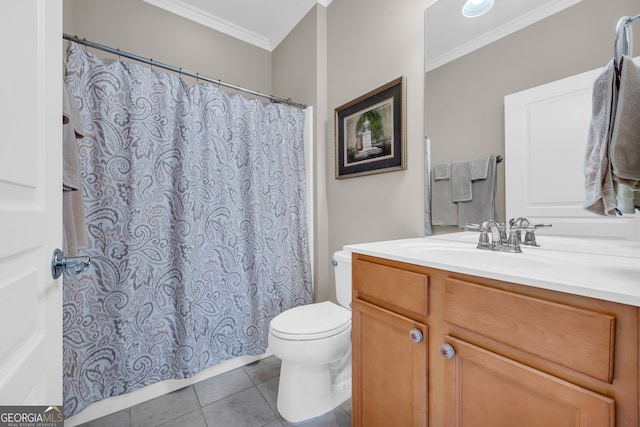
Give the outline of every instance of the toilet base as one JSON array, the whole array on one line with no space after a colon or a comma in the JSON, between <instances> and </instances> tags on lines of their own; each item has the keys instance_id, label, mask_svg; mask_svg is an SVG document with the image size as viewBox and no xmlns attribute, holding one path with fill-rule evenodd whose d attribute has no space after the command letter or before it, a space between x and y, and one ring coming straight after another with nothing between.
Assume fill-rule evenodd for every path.
<instances>
[{"instance_id":1,"label":"toilet base","mask_svg":"<svg viewBox=\"0 0 640 427\"><path fill-rule=\"evenodd\" d=\"M281 416L290 423L301 423L321 416L333 410L351 398L351 356L350 351L348 356L330 366L324 365L306 365L289 361L282 361L277 400L277 409Z\"/></svg>"}]
</instances>

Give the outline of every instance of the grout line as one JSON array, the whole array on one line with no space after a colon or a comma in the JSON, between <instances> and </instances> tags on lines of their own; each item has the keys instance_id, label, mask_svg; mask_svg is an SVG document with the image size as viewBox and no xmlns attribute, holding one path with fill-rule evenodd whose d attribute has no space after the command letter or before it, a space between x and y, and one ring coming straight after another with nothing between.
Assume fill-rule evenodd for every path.
<instances>
[{"instance_id":1,"label":"grout line","mask_svg":"<svg viewBox=\"0 0 640 427\"><path fill-rule=\"evenodd\" d=\"M202 406L200 406L199 410L202 416L203 421L205 425L205 427L209 427L209 425L205 416L204 413Z\"/></svg>"}]
</instances>

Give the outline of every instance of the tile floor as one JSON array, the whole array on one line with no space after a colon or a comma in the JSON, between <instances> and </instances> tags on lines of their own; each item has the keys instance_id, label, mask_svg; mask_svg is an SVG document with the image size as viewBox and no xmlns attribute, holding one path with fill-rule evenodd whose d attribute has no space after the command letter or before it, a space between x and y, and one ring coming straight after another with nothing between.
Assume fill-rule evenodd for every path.
<instances>
[{"instance_id":1,"label":"tile floor","mask_svg":"<svg viewBox=\"0 0 640 427\"><path fill-rule=\"evenodd\" d=\"M264 359L143 403L82 425L81 427L270 427L283 427L291 425L280 417L276 409L276 400L280 368L280 360L273 355ZM305 427L347 427L351 425L351 400L327 414L304 424Z\"/></svg>"}]
</instances>

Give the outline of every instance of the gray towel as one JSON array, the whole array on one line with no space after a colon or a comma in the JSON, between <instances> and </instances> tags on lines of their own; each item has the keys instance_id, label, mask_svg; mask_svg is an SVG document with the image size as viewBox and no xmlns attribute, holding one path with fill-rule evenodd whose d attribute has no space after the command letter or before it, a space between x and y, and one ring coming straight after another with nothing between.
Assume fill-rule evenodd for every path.
<instances>
[{"instance_id":1,"label":"gray towel","mask_svg":"<svg viewBox=\"0 0 640 427\"><path fill-rule=\"evenodd\" d=\"M630 57L623 56L620 76L619 91L610 144L609 153L613 170L614 180L621 182L634 189L640 189L640 70Z\"/></svg>"},{"instance_id":2,"label":"gray towel","mask_svg":"<svg viewBox=\"0 0 640 427\"><path fill-rule=\"evenodd\" d=\"M614 76L615 72L614 61L611 60L594 82L592 93L592 114L588 134L584 162L585 184L585 199L583 207L592 212L602 215L615 215L616 201L616 194L609 156L609 144L611 136L611 122L615 109L616 93Z\"/></svg>"},{"instance_id":3,"label":"gray towel","mask_svg":"<svg viewBox=\"0 0 640 427\"><path fill-rule=\"evenodd\" d=\"M459 227L463 227L469 224L479 224L486 220L492 219L497 222L499 221L498 214L496 193L497 195L497 165L496 156L492 155L486 158L486 163L488 166L486 179L473 180L472 184L473 198L470 202L458 203L458 217Z\"/></svg>"},{"instance_id":4,"label":"gray towel","mask_svg":"<svg viewBox=\"0 0 640 427\"><path fill-rule=\"evenodd\" d=\"M623 214L635 214L635 195L636 191L635 191L629 186L623 183L618 183L617 188L617 209Z\"/></svg>"},{"instance_id":5,"label":"gray towel","mask_svg":"<svg viewBox=\"0 0 640 427\"><path fill-rule=\"evenodd\" d=\"M440 164L434 165L434 180L446 180L450 179L450 166L449 162L444 164Z\"/></svg>"},{"instance_id":6,"label":"gray towel","mask_svg":"<svg viewBox=\"0 0 640 427\"><path fill-rule=\"evenodd\" d=\"M472 200L472 192L471 171L470 166L468 161L451 162L451 194L453 202L467 202Z\"/></svg>"},{"instance_id":7,"label":"gray towel","mask_svg":"<svg viewBox=\"0 0 640 427\"><path fill-rule=\"evenodd\" d=\"M452 202L451 191L451 183L449 177L450 168L448 163L446 164L433 165L432 182L431 205L432 225L445 226L453 226L458 224L457 204Z\"/></svg>"},{"instance_id":8,"label":"gray towel","mask_svg":"<svg viewBox=\"0 0 640 427\"><path fill-rule=\"evenodd\" d=\"M482 179L486 179L488 175L490 161L491 157L489 156L483 158L475 159L469 161L471 177L472 182L473 181Z\"/></svg>"}]
</instances>

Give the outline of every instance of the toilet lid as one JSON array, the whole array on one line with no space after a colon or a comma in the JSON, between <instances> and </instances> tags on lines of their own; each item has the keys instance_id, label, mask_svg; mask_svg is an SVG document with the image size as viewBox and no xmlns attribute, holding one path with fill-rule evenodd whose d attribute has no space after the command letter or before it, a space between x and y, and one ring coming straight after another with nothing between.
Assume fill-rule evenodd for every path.
<instances>
[{"instance_id":1,"label":"toilet lid","mask_svg":"<svg viewBox=\"0 0 640 427\"><path fill-rule=\"evenodd\" d=\"M341 332L347 329L351 326L351 312L345 308L330 302L322 302L293 308L286 311L273 318L270 324L271 333L281 338L294 340L317 339L331 336Z\"/></svg>"}]
</instances>

